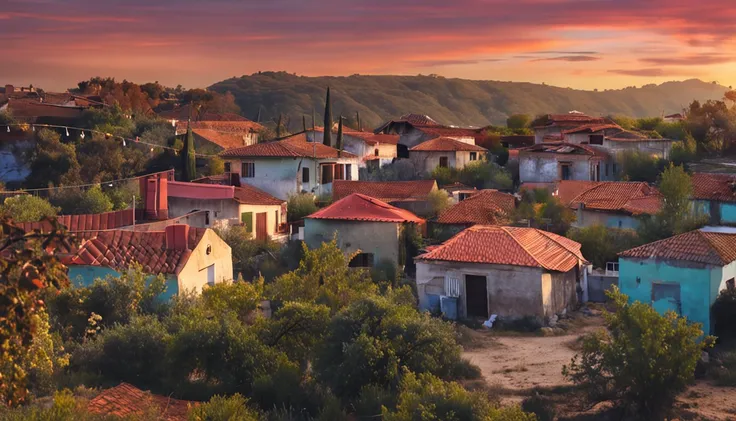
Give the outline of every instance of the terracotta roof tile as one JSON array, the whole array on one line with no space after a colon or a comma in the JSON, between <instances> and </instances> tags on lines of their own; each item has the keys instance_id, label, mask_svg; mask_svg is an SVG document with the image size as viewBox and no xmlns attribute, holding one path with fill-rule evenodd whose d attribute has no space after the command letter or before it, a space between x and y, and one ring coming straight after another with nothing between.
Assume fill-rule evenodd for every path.
<instances>
[{"instance_id":1,"label":"terracotta roof tile","mask_svg":"<svg viewBox=\"0 0 736 421\"><path fill-rule=\"evenodd\" d=\"M318 142L308 142L305 134L301 133L278 141L259 143L253 145L230 149L219 154L224 157L241 157L245 158L258 157L314 157L318 159L338 158L338 150ZM342 150L341 155L342 158L357 158L354 154Z\"/></svg>"},{"instance_id":2,"label":"terracotta roof tile","mask_svg":"<svg viewBox=\"0 0 736 421\"><path fill-rule=\"evenodd\" d=\"M528 153L540 153L563 154L567 155L572 154L580 154L604 158L608 158L611 156L604 151L585 145L575 144L563 142L546 142L527 147L519 149L521 155Z\"/></svg>"},{"instance_id":3,"label":"terracotta roof tile","mask_svg":"<svg viewBox=\"0 0 736 421\"><path fill-rule=\"evenodd\" d=\"M736 176L732 175L720 174L694 173L691 178L693 187L692 198L699 200L711 200L725 202L736 202Z\"/></svg>"},{"instance_id":4,"label":"terracotta roof tile","mask_svg":"<svg viewBox=\"0 0 736 421\"><path fill-rule=\"evenodd\" d=\"M197 405L195 403L152 394L146 391L141 390L127 383L122 383L117 386L103 391L89 402L87 408L90 413L120 417L150 415L151 409L158 413L157 419L168 421L187 421L187 415L190 405Z\"/></svg>"},{"instance_id":5,"label":"terracotta roof tile","mask_svg":"<svg viewBox=\"0 0 736 421\"><path fill-rule=\"evenodd\" d=\"M515 208L516 200L513 195L493 190L480 190L468 198L445 210L439 217L437 222L444 224L461 224L466 225L471 224L490 225L506 223L510 220L510 217Z\"/></svg>"},{"instance_id":6,"label":"terracotta roof tile","mask_svg":"<svg viewBox=\"0 0 736 421\"><path fill-rule=\"evenodd\" d=\"M585 182L564 180L558 183L558 196L562 203L577 209L581 203L587 209L626 212L634 215L643 214L656 214L661 208L661 196L656 189L643 182Z\"/></svg>"},{"instance_id":7,"label":"terracotta roof tile","mask_svg":"<svg viewBox=\"0 0 736 421\"><path fill-rule=\"evenodd\" d=\"M581 133L586 132L591 133L600 131L604 130L613 129L623 130L618 124L599 123L593 124L586 124L567 130L565 130L561 133L566 134Z\"/></svg>"},{"instance_id":8,"label":"terracotta roof tile","mask_svg":"<svg viewBox=\"0 0 736 421\"><path fill-rule=\"evenodd\" d=\"M442 137L471 137L475 138L481 134L481 129L471 128L466 128L443 126L418 126L415 128L427 134Z\"/></svg>"},{"instance_id":9,"label":"terracotta roof tile","mask_svg":"<svg viewBox=\"0 0 736 421\"><path fill-rule=\"evenodd\" d=\"M424 220L418 217L409 211L395 207L377 199L362 194L356 193L343 198L324 208L308 216L307 218L314 219L345 220L355 221L388 222L399 223L403 222L424 223Z\"/></svg>"},{"instance_id":10,"label":"terracotta roof tile","mask_svg":"<svg viewBox=\"0 0 736 421\"><path fill-rule=\"evenodd\" d=\"M338 200L348 196L354 193L358 193L378 199L385 202L409 201L420 200L426 200L429 193L437 188L436 182L432 180L400 181L391 181L383 182L334 180L332 186L333 199Z\"/></svg>"},{"instance_id":11,"label":"terracotta roof tile","mask_svg":"<svg viewBox=\"0 0 736 421\"><path fill-rule=\"evenodd\" d=\"M460 141L456 139L448 137L438 137L433 139L423 142L411 148L410 151L436 151L440 152L449 151L461 151L484 152L488 151L485 148L472 144Z\"/></svg>"},{"instance_id":12,"label":"terracotta roof tile","mask_svg":"<svg viewBox=\"0 0 736 421\"><path fill-rule=\"evenodd\" d=\"M357 137L363 140L367 144L371 145L382 144L390 144L394 145L398 144L400 136L394 134L372 133L374 132L361 131L343 128L344 135L348 135L353 137ZM316 127L307 130L323 133L325 129L322 127ZM334 129L333 128L333 140L338 130Z\"/></svg>"},{"instance_id":13,"label":"terracotta roof tile","mask_svg":"<svg viewBox=\"0 0 736 421\"><path fill-rule=\"evenodd\" d=\"M122 210L109 212L98 214L72 215L58 215L56 220L70 232L93 231L113 229L133 225L133 209ZM27 231L38 229L45 231L49 230L51 226L47 221L33 222L17 223L16 225Z\"/></svg>"},{"instance_id":14,"label":"terracotta roof tile","mask_svg":"<svg viewBox=\"0 0 736 421\"><path fill-rule=\"evenodd\" d=\"M724 266L736 260L736 234L731 233L711 232L700 230L695 230L641 246L619 253L619 257L632 258L678 260L688 261L719 266Z\"/></svg>"},{"instance_id":15,"label":"terracotta roof tile","mask_svg":"<svg viewBox=\"0 0 736 421\"><path fill-rule=\"evenodd\" d=\"M585 260L580 251L580 244L566 238L547 232L532 228L506 227L500 226L476 225L461 232L438 247L415 258L419 260L433 260L472 263L538 267L548 270L566 272L572 269Z\"/></svg>"},{"instance_id":16,"label":"terracotta roof tile","mask_svg":"<svg viewBox=\"0 0 736 421\"><path fill-rule=\"evenodd\" d=\"M261 190L246 183L244 183L239 187L235 187L234 199L240 203L254 205L281 205L285 203L284 200L276 198Z\"/></svg>"}]
</instances>

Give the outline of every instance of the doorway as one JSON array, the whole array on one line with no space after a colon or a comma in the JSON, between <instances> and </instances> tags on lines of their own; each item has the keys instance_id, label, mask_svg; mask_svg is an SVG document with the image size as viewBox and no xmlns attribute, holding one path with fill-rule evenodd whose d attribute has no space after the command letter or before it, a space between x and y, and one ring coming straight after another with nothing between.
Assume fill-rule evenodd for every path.
<instances>
[{"instance_id":1,"label":"doorway","mask_svg":"<svg viewBox=\"0 0 736 421\"><path fill-rule=\"evenodd\" d=\"M487 281L485 276L469 275L465 275L465 290L467 313L467 318L483 318L484 320L488 318L488 304Z\"/></svg>"},{"instance_id":2,"label":"doorway","mask_svg":"<svg viewBox=\"0 0 736 421\"><path fill-rule=\"evenodd\" d=\"M264 242L267 238L267 212L256 213L256 239Z\"/></svg>"}]
</instances>

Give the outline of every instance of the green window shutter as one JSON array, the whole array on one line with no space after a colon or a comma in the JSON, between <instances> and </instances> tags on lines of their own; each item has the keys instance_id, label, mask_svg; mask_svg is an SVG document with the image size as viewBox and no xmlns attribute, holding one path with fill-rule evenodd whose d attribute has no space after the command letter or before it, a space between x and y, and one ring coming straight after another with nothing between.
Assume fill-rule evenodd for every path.
<instances>
[{"instance_id":1,"label":"green window shutter","mask_svg":"<svg viewBox=\"0 0 736 421\"><path fill-rule=\"evenodd\" d=\"M241 222L245 225L247 233L248 232L249 233L253 232L253 212L243 212L241 215Z\"/></svg>"}]
</instances>

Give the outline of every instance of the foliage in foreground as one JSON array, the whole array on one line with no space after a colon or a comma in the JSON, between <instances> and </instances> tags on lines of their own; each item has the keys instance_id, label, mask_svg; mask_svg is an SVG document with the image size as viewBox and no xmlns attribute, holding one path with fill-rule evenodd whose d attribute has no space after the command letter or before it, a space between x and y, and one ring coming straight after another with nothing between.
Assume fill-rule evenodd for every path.
<instances>
[{"instance_id":1,"label":"foliage in foreground","mask_svg":"<svg viewBox=\"0 0 736 421\"><path fill-rule=\"evenodd\" d=\"M647 420L663 419L671 408L676 396L683 391L693 379L696 365L704 348L712 346L714 337L703 337L701 325L692 323L672 312L661 315L649 305L638 302L629 305L628 297L615 288L607 293L615 309L612 313L604 313L608 331L599 331L584 337L581 354L575 356L569 365L563 367L563 374L586 390L593 401L614 400L626 410Z\"/></svg>"},{"instance_id":2,"label":"foliage in foreground","mask_svg":"<svg viewBox=\"0 0 736 421\"><path fill-rule=\"evenodd\" d=\"M32 222L39 221L44 218L57 216L56 215L60 208L55 207L45 199L28 194L24 194L7 198L0 206L0 215L5 215L10 217L16 222Z\"/></svg>"}]
</instances>

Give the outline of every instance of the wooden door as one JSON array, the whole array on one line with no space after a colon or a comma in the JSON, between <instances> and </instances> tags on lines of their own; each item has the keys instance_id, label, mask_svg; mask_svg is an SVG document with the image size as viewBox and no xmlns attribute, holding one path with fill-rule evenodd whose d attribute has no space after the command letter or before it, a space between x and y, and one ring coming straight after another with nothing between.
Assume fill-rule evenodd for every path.
<instances>
[{"instance_id":1,"label":"wooden door","mask_svg":"<svg viewBox=\"0 0 736 421\"><path fill-rule=\"evenodd\" d=\"M465 291L467 311L467 315L469 318L474 317L479 317L484 319L484 320L488 318L488 305L487 282L485 276L467 275L465 277Z\"/></svg>"},{"instance_id":2,"label":"wooden door","mask_svg":"<svg viewBox=\"0 0 736 421\"><path fill-rule=\"evenodd\" d=\"M268 238L267 229L267 212L256 213L256 239L264 241Z\"/></svg>"}]
</instances>

